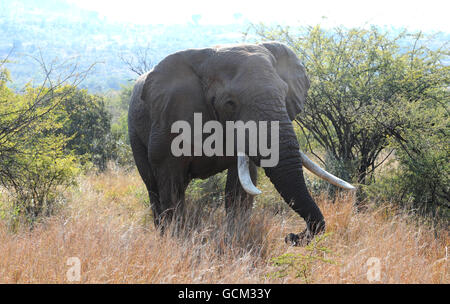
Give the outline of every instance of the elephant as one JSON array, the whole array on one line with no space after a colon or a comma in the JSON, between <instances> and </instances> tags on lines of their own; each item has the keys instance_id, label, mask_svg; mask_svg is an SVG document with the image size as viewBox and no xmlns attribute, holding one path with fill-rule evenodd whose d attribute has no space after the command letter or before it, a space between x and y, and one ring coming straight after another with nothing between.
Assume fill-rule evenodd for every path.
<instances>
[{"instance_id":1,"label":"elephant","mask_svg":"<svg viewBox=\"0 0 450 304\"><path fill-rule=\"evenodd\" d=\"M277 42L266 42L258 44L242 44L217 46L208 48L183 50L167 56L150 71L142 75L136 80L131 97L128 116L129 137L134 159L139 173L147 188L156 227L164 231L168 221L179 215L184 205L185 191L192 178L204 179L228 169L225 190L225 208L227 215L235 215L250 209L253 203L253 197L261 192L257 189L257 168L264 158L261 154L251 155L239 154L231 155L190 155L174 156L170 146L176 136L170 127L179 120L194 124L194 113L201 113L204 121L216 121L221 124L230 121L277 122L279 127L278 141L279 159L275 166L262 168L285 202L306 221L306 229L299 234L291 233L284 240L296 246L304 240L308 241L325 229L324 217L307 189L303 172L303 166L325 180L345 189L355 189L352 185L330 174L311 161L300 149L291 121L302 111L310 84L305 68L297 56L287 45Z\"/></svg>"}]
</instances>

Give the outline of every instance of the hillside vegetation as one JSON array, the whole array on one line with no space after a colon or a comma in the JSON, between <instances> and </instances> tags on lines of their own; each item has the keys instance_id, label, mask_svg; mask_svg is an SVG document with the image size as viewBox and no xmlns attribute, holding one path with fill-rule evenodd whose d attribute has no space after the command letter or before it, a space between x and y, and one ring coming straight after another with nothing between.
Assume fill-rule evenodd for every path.
<instances>
[{"instance_id":1,"label":"hillside vegetation","mask_svg":"<svg viewBox=\"0 0 450 304\"><path fill-rule=\"evenodd\" d=\"M199 25L193 19L192 23L180 25L147 25L113 22L102 17L96 12L81 9L75 5L65 1L47 0L20 0L16 1L1 1L0 6L0 58L4 58L12 49L11 62L8 66L16 83L16 88L20 89L26 83L33 79L37 85L43 79L40 73L39 66L33 58L42 55L47 62L57 59L62 61L72 57L77 60L81 68L85 68L95 63L94 69L80 86L88 89L92 92L106 92L111 89L119 90L124 83L131 79L135 79L136 75L128 70L127 66L122 59L133 60L144 49L147 53L150 67L157 63L169 54L182 49L190 48L207 47L223 43L235 43L241 41L245 26L240 24L211 26Z\"/></svg>"}]
</instances>

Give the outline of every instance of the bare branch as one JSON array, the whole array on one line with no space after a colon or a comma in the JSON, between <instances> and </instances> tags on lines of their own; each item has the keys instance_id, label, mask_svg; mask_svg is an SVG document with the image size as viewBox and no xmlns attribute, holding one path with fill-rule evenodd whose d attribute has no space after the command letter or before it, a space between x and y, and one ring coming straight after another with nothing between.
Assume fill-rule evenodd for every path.
<instances>
[{"instance_id":1,"label":"bare branch","mask_svg":"<svg viewBox=\"0 0 450 304\"><path fill-rule=\"evenodd\" d=\"M134 52L130 54L126 54L122 52L119 55L119 57L124 64L128 67L128 69L139 76L151 70L153 66L153 62L151 56L152 51L149 44L144 48L137 48Z\"/></svg>"}]
</instances>

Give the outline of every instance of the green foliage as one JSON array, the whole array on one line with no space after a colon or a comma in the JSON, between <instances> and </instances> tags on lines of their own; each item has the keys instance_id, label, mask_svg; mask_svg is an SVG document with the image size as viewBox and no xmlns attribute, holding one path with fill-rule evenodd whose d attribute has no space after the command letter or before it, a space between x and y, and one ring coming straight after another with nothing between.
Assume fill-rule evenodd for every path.
<instances>
[{"instance_id":1,"label":"green foliage","mask_svg":"<svg viewBox=\"0 0 450 304\"><path fill-rule=\"evenodd\" d=\"M296 119L300 128L301 146L312 151L319 145L325 153L324 163L328 170L345 179L353 179L364 185L358 193L360 198L366 196L395 202L424 214L434 214L449 220L449 178L450 174L448 137L449 133L449 121L448 116L450 71L447 45L437 46L435 37L403 31L394 35L374 27L367 29L357 28L347 29L339 27L327 31L319 26L295 29L279 27L272 28L260 24L251 29L263 40L277 40L285 42L295 51L305 64L311 84L304 112ZM391 155L391 170L385 170L383 174L377 174L376 170ZM313 190L322 191L325 186L320 182L313 182Z\"/></svg>"},{"instance_id":2,"label":"green foliage","mask_svg":"<svg viewBox=\"0 0 450 304\"><path fill-rule=\"evenodd\" d=\"M83 162L90 161L101 170L105 169L108 160L112 158L114 143L110 133L111 125L111 116L106 107L104 97L90 94L87 91L68 86L62 89L66 92L60 106L56 110L57 121L61 123L61 127L53 131L57 134L62 134L69 138L65 146L66 151L73 151Z\"/></svg>"},{"instance_id":3,"label":"green foliage","mask_svg":"<svg viewBox=\"0 0 450 304\"><path fill-rule=\"evenodd\" d=\"M63 89L35 88L27 87L24 94L16 94L6 86L6 82L2 81L0 85L0 182L7 191L9 199L3 198L1 204L2 209L9 208L13 225L23 220L32 223L42 214L51 214L55 207L61 189L72 184L78 172L77 161L73 155L63 150L69 139L63 135L53 133L54 129L61 128L63 124L58 121L55 109L67 93Z\"/></svg>"},{"instance_id":4,"label":"green foliage","mask_svg":"<svg viewBox=\"0 0 450 304\"><path fill-rule=\"evenodd\" d=\"M61 198L61 191L74 183L74 177L78 175L79 171L76 158L72 155L65 154L61 147L64 145L65 139L59 136L50 136L39 139L33 144L32 151L23 151L18 160L13 165L14 170L8 172L13 175L8 179L4 179L4 184L9 190L13 197L10 203L13 211L10 218L15 225L17 221L26 221L32 224L40 215L48 215L52 214Z\"/></svg>"},{"instance_id":5,"label":"green foliage","mask_svg":"<svg viewBox=\"0 0 450 304\"><path fill-rule=\"evenodd\" d=\"M108 100L107 107L108 111L112 114L112 124L116 123L128 112L129 104L133 89L134 85L134 81L126 85L122 86L120 90L115 92Z\"/></svg>"},{"instance_id":6,"label":"green foliage","mask_svg":"<svg viewBox=\"0 0 450 304\"><path fill-rule=\"evenodd\" d=\"M370 197L380 200L391 200L416 211L420 214L431 215L437 219L443 219L447 221L450 219L450 166L449 127L450 123L448 110L449 96L437 100L429 99L410 104L404 110L402 115L407 116L410 122L399 135L406 140L401 141L390 138L390 147L395 151L397 166L394 170L389 170L383 175L379 182L367 188Z\"/></svg>"},{"instance_id":7,"label":"green foliage","mask_svg":"<svg viewBox=\"0 0 450 304\"><path fill-rule=\"evenodd\" d=\"M306 252L306 254L296 253L287 253L277 257L272 258L272 266L277 267L278 270L269 274L270 277L274 277L281 278L290 275L294 275L295 278L301 278L306 283L311 283L312 269L315 264L319 263L334 264L338 264L337 262L327 257L328 256L333 254L332 250L323 245L323 244L330 235L329 233L328 233L315 237L308 245L303 248Z\"/></svg>"},{"instance_id":8,"label":"green foliage","mask_svg":"<svg viewBox=\"0 0 450 304\"><path fill-rule=\"evenodd\" d=\"M130 167L134 166L134 162L129 139L128 130L128 109L133 87L133 85L126 86L123 86L116 96L108 99L107 107L112 116L111 135L114 144L112 152L112 158L120 165L124 167Z\"/></svg>"},{"instance_id":9,"label":"green foliage","mask_svg":"<svg viewBox=\"0 0 450 304\"><path fill-rule=\"evenodd\" d=\"M283 41L289 45L304 62L311 81L311 85L304 112L297 120L309 136L335 159L343 163L348 174L363 185L373 181L376 162L380 154L389 144L388 136L396 137L410 122L411 118L402 115L405 107L431 94L444 91L448 87L449 69L444 63L448 55L444 48L432 50L428 46L434 41L429 37L425 37L422 33L410 34L405 31L393 36L374 27L370 29L353 28L348 30L340 27L327 31L318 26L296 29L278 27L272 28L262 25L252 27L254 31L262 39Z\"/></svg>"},{"instance_id":10,"label":"green foliage","mask_svg":"<svg viewBox=\"0 0 450 304\"><path fill-rule=\"evenodd\" d=\"M217 204L223 202L223 198L226 180L227 173L224 171L208 178L204 180L200 179L194 179L190 184L186 192L187 196L192 200L198 202L206 204Z\"/></svg>"}]
</instances>

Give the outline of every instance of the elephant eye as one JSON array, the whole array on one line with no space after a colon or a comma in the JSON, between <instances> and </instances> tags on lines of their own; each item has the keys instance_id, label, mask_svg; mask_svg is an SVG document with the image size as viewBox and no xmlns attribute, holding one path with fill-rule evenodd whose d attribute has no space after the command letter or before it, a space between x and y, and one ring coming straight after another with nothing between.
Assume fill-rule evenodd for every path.
<instances>
[{"instance_id":1,"label":"elephant eye","mask_svg":"<svg viewBox=\"0 0 450 304\"><path fill-rule=\"evenodd\" d=\"M224 107L227 112L233 112L235 111L237 106L235 101L231 100L227 100L224 104Z\"/></svg>"}]
</instances>

